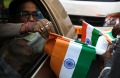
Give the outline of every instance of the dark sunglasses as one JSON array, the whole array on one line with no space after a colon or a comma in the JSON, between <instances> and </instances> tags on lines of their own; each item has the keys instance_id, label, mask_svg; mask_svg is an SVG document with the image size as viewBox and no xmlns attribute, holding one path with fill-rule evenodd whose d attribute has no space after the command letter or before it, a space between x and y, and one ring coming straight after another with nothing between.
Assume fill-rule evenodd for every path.
<instances>
[{"instance_id":1,"label":"dark sunglasses","mask_svg":"<svg viewBox=\"0 0 120 78\"><path fill-rule=\"evenodd\" d=\"M38 13L36 12L31 12L31 13L27 11L22 11L18 13L17 14L17 15L29 17L31 15L34 17L38 17Z\"/></svg>"}]
</instances>

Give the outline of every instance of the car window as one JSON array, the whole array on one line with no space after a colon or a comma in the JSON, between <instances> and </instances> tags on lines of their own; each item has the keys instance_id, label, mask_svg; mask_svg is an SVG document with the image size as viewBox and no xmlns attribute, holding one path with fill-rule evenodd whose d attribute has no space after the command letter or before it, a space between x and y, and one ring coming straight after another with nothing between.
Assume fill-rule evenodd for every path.
<instances>
[{"instance_id":1,"label":"car window","mask_svg":"<svg viewBox=\"0 0 120 78\"><path fill-rule=\"evenodd\" d=\"M41 53L38 53L38 56L37 54L33 60L30 65L27 66L29 67L25 68L27 70L23 71L23 73L24 71L23 76L25 76L25 78L28 78L28 74L29 76L33 74L29 74L29 73L33 73L33 70L36 71L34 70L36 67L38 63L40 65L43 61L47 55L44 53L42 49L43 49L44 44L45 40L42 40L43 38L41 40L41 42L39 42L38 41L37 45L36 42L33 44L29 43L27 44L33 45L36 44L36 45L33 47L30 48L32 49L36 49L36 51L38 47L35 47L40 44L38 43L42 44L41 45L41 47L40 47L42 51ZM0 23L9 23L9 5L12 0L0 0ZM44 15L42 11L41 13L41 8L44 6L40 7L40 9L38 6L37 10L38 16L38 20L42 19L43 17L44 19L45 13ZM2 71L0 67L0 78L1 76L1 71ZM0 57L1 59L1 55L2 57L4 54L2 55L0 52ZM9 56L5 54L5 56L6 57L7 57ZM5 77L3 78L7 78L9 77ZM0 48L1 50L1 45ZM36 5L37 7L37 4Z\"/></svg>"}]
</instances>

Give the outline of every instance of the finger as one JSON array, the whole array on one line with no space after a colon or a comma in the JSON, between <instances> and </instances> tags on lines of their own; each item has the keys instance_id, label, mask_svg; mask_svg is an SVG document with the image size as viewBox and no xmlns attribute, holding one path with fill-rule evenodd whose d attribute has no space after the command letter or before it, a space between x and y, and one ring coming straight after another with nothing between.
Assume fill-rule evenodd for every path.
<instances>
[{"instance_id":1,"label":"finger","mask_svg":"<svg viewBox=\"0 0 120 78\"><path fill-rule=\"evenodd\" d=\"M55 32L54 29L53 24L52 26L52 22L49 21L45 19L41 21L45 24L46 23L46 25L44 27L44 28L47 32L48 36L50 32Z\"/></svg>"},{"instance_id":2,"label":"finger","mask_svg":"<svg viewBox=\"0 0 120 78\"><path fill-rule=\"evenodd\" d=\"M44 36L42 37L46 39L47 38L46 33L42 27L43 27L43 25L40 21L38 23L37 21L38 32L42 35L40 36Z\"/></svg>"},{"instance_id":3,"label":"finger","mask_svg":"<svg viewBox=\"0 0 120 78\"><path fill-rule=\"evenodd\" d=\"M46 19L43 19L39 21L43 22L42 23L44 27L42 29L46 30L46 33L48 37L50 32L55 32L52 22L51 22Z\"/></svg>"},{"instance_id":4,"label":"finger","mask_svg":"<svg viewBox=\"0 0 120 78\"><path fill-rule=\"evenodd\" d=\"M50 30L50 32L55 32L54 27L52 23L53 22L49 22L48 26Z\"/></svg>"},{"instance_id":5,"label":"finger","mask_svg":"<svg viewBox=\"0 0 120 78\"><path fill-rule=\"evenodd\" d=\"M51 32L55 32L54 27L52 23L53 22L51 22L46 19L40 20L45 23L43 24L47 24L45 26L49 25L47 26L50 28Z\"/></svg>"},{"instance_id":6,"label":"finger","mask_svg":"<svg viewBox=\"0 0 120 78\"><path fill-rule=\"evenodd\" d=\"M39 32L41 36L45 39L47 39L47 37L41 29Z\"/></svg>"},{"instance_id":7,"label":"finger","mask_svg":"<svg viewBox=\"0 0 120 78\"><path fill-rule=\"evenodd\" d=\"M48 37L49 33L47 29L46 28L46 23L42 21L39 21L42 23L42 27L41 28L43 32L44 32L47 37Z\"/></svg>"},{"instance_id":8,"label":"finger","mask_svg":"<svg viewBox=\"0 0 120 78\"><path fill-rule=\"evenodd\" d=\"M44 26L47 24L48 20L46 19L42 19L40 20Z\"/></svg>"},{"instance_id":9,"label":"finger","mask_svg":"<svg viewBox=\"0 0 120 78\"><path fill-rule=\"evenodd\" d=\"M40 29L39 25L36 21L36 23L34 27L34 32L38 32Z\"/></svg>"}]
</instances>

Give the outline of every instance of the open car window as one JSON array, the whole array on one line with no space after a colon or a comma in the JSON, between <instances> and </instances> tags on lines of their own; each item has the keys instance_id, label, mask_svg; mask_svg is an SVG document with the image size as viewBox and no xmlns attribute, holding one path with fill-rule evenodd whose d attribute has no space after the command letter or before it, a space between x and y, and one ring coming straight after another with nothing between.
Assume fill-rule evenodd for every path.
<instances>
[{"instance_id":1,"label":"open car window","mask_svg":"<svg viewBox=\"0 0 120 78\"><path fill-rule=\"evenodd\" d=\"M41 64L47 56L45 52L44 54L43 50L40 54L39 52L38 55L34 57L33 61L28 65L27 64L27 68L24 68L27 70L23 71L25 73L22 73L22 78L29 78L32 74L37 68L37 66ZM0 23L9 23L9 5L12 0L0 0ZM38 6L37 8L38 18L37 16L38 20L39 20L43 18L46 18L44 16L46 15L44 14L43 13L43 9L42 11L40 10L44 7L43 6L39 8ZM4 72L0 67L0 77L8 78L8 74L7 76ZM3 53L2 55L0 52L1 55L0 56L4 56L5 54L5 57L10 57L8 55ZM43 49L44 44L42 44L40 43ZM5 59L4 57L0 57L0 58ZM35 2L36 6L37 6L37 5ZM35 44L30 44L33 45ZM9 63L8 65L10 66Z\"/></svg>"}]
</instances>

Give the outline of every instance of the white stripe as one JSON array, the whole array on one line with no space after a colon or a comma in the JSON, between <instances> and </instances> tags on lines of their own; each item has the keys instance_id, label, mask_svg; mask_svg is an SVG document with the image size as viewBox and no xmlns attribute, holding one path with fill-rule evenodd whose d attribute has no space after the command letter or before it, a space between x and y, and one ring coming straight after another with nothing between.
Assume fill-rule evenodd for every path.
<instances>
[{"instance_id":1,"label":"white stripe","mask_svg":"<svg viewBox=\"0 0 120 78\"><path fill-rule=\"evenodd\" d=\"M86 40L88 38L91 42L92 32L94 28L94 27L88 24L86 31ZM85 40L85 42L86 42L86 41Z\"/></svg>"},{"instance_id":2,"label":"white stripe","mask_svg":"<svg viewBox=\"0 0 120 78\"><path fill-rule=\"evenodd\" d=\"M73 42L70 42L67 52L62 65L60 73L59 78L71 78L74 71L75 67L71 69L67 69L64 65L64 61L69 58L74 60L75 64L76 65L78 58L80 54L82 48L82 44L77 43Z\"/></svg>"},{"instance_id":3,"label":"white stripe","mask_svg":"<svg viewBox=\"0 0 120 78\"><path fill-rule=\"evenodd\" d=\"M105 34L106 34L110 32L111 32L112 29L108 30L102 32Z\"/></svg>"},{"instance_id":4,"label":"white stripe","mask_svg":"<svg viewBox=\"0 0 120 78\"><path fill-rule=\"evenodd\" d=\"M107 49L109 43L108 42L105 37L106 36L100 36L98 39L98 41L96 45L96 54L101 55L104 53L105 53L105 52Z\"/></svg>"}]
</instances>

